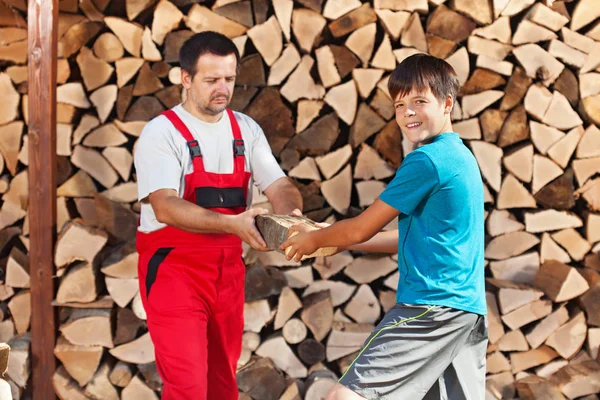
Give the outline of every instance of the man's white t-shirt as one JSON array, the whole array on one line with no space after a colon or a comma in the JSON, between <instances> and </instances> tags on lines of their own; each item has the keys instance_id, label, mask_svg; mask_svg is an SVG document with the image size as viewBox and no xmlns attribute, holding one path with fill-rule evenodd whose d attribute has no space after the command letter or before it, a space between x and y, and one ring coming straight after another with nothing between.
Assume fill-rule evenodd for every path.
<instances>
[{"instance_id":1,"label":"man's white t-shirt","mask_svg":"<svg viewBox=\"0 0 600 400\"><path fill-rule=\"evenodd\" d=\"M183 136L166 117L161 115L151 120L144 128L137 142L134 157L138 189L138 200L143 200L151 193L160 189L175 189L182 198L185 190L185 176L193 171L193 167L187 142ZM233 145L233 134L228 114L224 111L222 117L217 123L209 123L201 120L189 113L179 104L173 108L198 142L202 153L202 161L207 172L231 174L234 168ZM251 174L248 190L248 204L251 204L252 184L256 185L260 191L264 191L274 182L285 175L273 155L267 140L260 126L249 117L241 113L234 112L240 128L245 147L245 170ZM150 232L166 226L157 220L154 212L149 202L141 202L140 231Z\"/></svg>"}]
</instances>

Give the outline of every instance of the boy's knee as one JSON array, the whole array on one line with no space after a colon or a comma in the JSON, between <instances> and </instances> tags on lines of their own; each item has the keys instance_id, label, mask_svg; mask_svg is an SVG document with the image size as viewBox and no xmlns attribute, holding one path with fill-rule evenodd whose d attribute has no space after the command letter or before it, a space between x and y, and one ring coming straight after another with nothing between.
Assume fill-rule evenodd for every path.
<instances>
[{"instance_id":1,"label":"boy's knee","mask_svg":"<svg viewBox=\"0 0 600 400\"><path fill-rule=\"evenodd\" d=\"M327 396L326 400L364 400L364 397L349 389L340 383L336 383L334 387L330 391Z\"/></svg>"}]
</instances>

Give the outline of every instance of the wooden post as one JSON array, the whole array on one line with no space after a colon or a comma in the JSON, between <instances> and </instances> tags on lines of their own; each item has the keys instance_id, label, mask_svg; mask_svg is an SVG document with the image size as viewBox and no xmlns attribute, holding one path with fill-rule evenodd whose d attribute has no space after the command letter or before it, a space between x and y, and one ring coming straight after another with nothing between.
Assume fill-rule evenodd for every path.
<instances>
[{"instance_id":1,"label":"wooden post","mask_svg":"<svg viewBox=\"0 0 600 400\"><path fill-rule=\"evenodd\" d=\"M29 189L30 259L31 295L32 382L34 400L43 400L56 398L51 382L55 369L54 349L56 324L52 303L54 296L54 274L53 255L56 227L56 84L58 0L29 0L28 11L28 79L29 109L29 166L28 171Z\"/></svg>"}]
</instances>

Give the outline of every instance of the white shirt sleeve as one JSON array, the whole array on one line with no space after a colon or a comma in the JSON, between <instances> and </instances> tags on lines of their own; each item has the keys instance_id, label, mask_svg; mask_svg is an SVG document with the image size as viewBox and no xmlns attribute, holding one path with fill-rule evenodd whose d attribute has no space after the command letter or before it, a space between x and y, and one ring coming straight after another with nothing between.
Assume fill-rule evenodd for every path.
<instances>
[{"instance_id":1,"label":"white shirt sleeve","mask_svg":"<svg viewBox=\"0 0 600 400\"><path fill-rule=\"evenodd\" d=\"M171 123L166 117L161 116L152 120L146 125L137 141L134 156L134 163L137 176L138 198L141 201L150 194L160 189L173 189L179 192L183 170L182 166L180 150L178 150L171 132Z\"/></svg>"},{"instance_id":2,"label":"white shirt sleeve","mask_svg":"<svg viewBox=\"0 0 600 400\"><path fill-rule=\"evenodd\" d=\"M252 130L253 134L252 154L250 155L250 159L253 181L260 191L264 192L271 184L285 175L274 156L262 129L253 119L249 118L247 120L248 124Z\"/></svg>"}]
</instances>

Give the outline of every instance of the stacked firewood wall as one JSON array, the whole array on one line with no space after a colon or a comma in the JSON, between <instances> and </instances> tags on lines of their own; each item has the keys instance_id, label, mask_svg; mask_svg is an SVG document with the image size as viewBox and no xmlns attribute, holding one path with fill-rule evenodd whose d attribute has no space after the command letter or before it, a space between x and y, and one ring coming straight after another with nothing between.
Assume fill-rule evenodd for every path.
<instances>
[{"instance_id":1,"label":"stacked firewood wall","mask_svg":"<svg viewBox=\"0 0 600 400\"><path fill-rule=\"evenodd\" d=\"M59 366L52 382L60 399L151 399L160 397L160 381L138 291L135 240L139 207L132 158L135 142L146 122L182 100L178 48L195 32L214 29L232 38L243 55L231 108L247 113L261 125L277 158L304 195L304 214L315 220L329 222L358 214L376 199L412 147L400 134L387 88L388 75L402 59L424 51L449 61L464 84L453 112L454 127L477 158L485 185L487 294L490 337L486 399L596 399L600 386L600 51L600 1L446 0L59 0L57 77L58 237L56 248L56 306L60 321L55 352ZM301 263L288 262L280 253L245 252L247 267L244 345L237 380L242 399L321 399L351 361L377 322L394 303L398 280L397 257L346 252ZM28 397L30 377L27 134L28 122L26 0L0 0L0 194L0 340L12 346L7 376L15 399ZM266 199L255 192L255 204Z\"/></svg>"}]
</instances>

